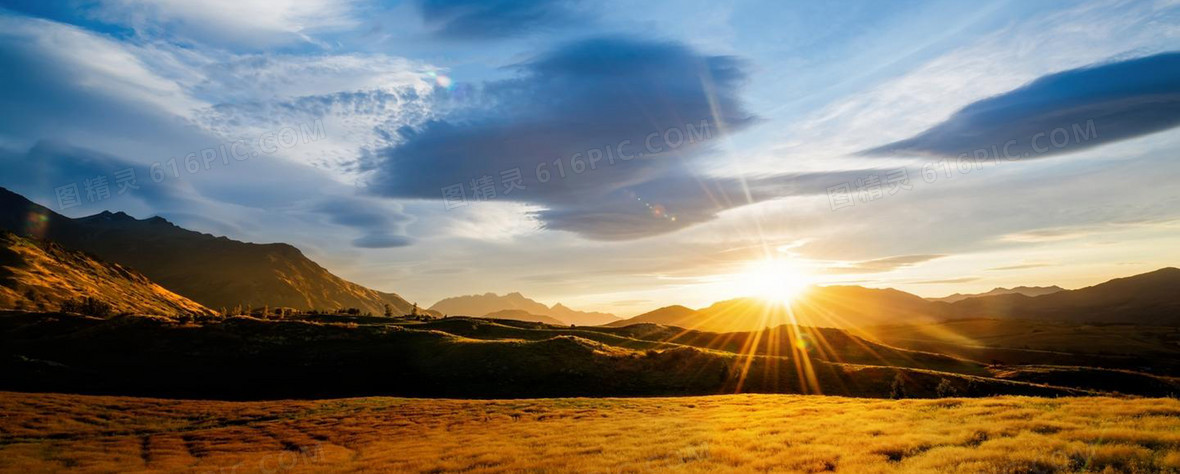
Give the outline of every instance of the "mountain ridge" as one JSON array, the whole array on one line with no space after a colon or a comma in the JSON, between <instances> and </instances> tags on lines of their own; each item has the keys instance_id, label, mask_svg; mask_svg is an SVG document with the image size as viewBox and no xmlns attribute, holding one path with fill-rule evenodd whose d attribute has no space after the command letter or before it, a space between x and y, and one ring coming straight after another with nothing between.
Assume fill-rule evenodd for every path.
<instances>
[{"instance_id":1,"label":"mountain ridge","mask_svg":"<svg viewBox=\"0 0 1180 474\"><path fill-rule=\"evenodd\" d=\"M1180 294L1180 268L1166 267L1152 272L1113 279L1081 289L1055 291L1037 296L1012 293L970 297L953 303L929 300L895 289L877 289L854 286L835 286L815 287L792 303L789 307L752 298L738 298L720 301L695 311L676 304L609 324L615 328L643 322L717 332L750 331L786 322L808 326L850 329L871 326L982 318L1000 318L1092 323L1116 323L1180 325L1180 302L1171 295Z\"/></svg>"},{"instance_id":2,"label":"mountain ridge","mask_svg":"<svg viewBox=\"0 0 1180 474\"><path fill-rule=\"evenodd\" d=\"M264 305L326 310L354 307L375 314L383 314L387 303L395 313L404 314L411 311L412 304L394 293L384 293L344 280L306 257L298 248L286 243L250 243L182 228L159 216L139 220L123 212L106 211L75 219L60 215L0 186L0 228L20 235L44 238L69 248L87 252L105 260L134 268L162 286L211 308Z\"/></svg>"},{"instance_id":3,"label":"mountain ridge","mask_svg":"<svg viewBox=\"0 0 1180 474\"><path fill-rule=\"evenodd\" d=\"M617 316L608 313L576 311L560 303L549 306L526 297L519 292L512 292L501 295L491 292L444 298L431 306L430 310L450 315L485 316L502 310L521 310L533 315L549 317L566 324L593 326L611 323L620 320Z\"/></svg>"},{"instance_id":4,"label":"mountain ridge","mask_svg":"<svg viewBox=\"0 0 1180 474\"><path fill-rule=\"evenodd\" d=\"M926 298L930 301L939 301L949 303L953 303L964 300L969 298L994 296L1008 294L1020 294L1026 296L1032 297L1055 293L1066 289L1056 285L1051 286L1019 286L1011 288L998 287L983 293L966 294L964 293L955 293L944 297L932 298Z\"/></svg>"}]
</instances>

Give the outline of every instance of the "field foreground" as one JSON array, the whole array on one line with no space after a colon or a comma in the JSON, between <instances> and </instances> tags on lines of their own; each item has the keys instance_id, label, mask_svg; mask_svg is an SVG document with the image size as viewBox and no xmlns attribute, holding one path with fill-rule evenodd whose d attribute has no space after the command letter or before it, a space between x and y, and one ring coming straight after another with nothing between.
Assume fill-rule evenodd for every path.
<instances>
[{"instance_id":1,"label":"field foreground","mask_svg":"<svg viewBox=\"0 0 1180 474\"><path fill-rule=\"evenodd\" d=\"M891 400L789 395L742 395L665 398L549 399L492 401L389 398L383 397L309 401L227 402L0 392L0 472L54 471L69 468L90 471L278 472L467 470L476 472L561 470L634 472L671 469L692 471L985 472L1180 472L1180 400L1162 399L996 397L977 399Z\"/></svg>"}]
</instances>

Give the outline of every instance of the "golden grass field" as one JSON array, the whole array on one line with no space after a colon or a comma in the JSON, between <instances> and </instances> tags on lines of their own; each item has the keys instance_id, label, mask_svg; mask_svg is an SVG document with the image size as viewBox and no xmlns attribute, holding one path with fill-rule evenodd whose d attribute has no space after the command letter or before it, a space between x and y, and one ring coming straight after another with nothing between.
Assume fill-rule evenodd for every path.
<instances>
[{"instance_id":1,"label":"golden grass field","mask_svg":"<svg viewBox=\"0 0 1180 474\"><path fill-rule=\"evenodd\" d=\"M1164 399L998 397L975 399L890 400L790 395L734 395L705 397L505 400L452 400L379 397L310 401L226 402L2 392L0 396L0 472L42 472L69 469L93 472L312 472L341 471L428 472L579 471L586 472L713 471L856 472L1180 472L1180 400Z\"/></svg>"}]
</instances>

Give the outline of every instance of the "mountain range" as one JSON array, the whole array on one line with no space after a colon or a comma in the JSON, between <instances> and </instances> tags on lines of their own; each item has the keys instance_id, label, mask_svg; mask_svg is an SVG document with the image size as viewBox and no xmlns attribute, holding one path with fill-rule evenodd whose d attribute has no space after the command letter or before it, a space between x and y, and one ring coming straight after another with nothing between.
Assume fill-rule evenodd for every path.
<instances>
[{"instance_id":1,"label":"mountain range","mask_svg":"<svg viewBox=\"0 0 1180 474\"><path fill-rule=\"evenodd\" d=\"M638 323L653 323L711 332L733 332L750 331L786 324L820 327L849 328L900 322L932 322L939 319L936 305L915 295L892 289L875 289L855 286L814 287L788 304L768 301L758 298L739 298L718 302L706 308L694 310L681 306L670 306L610 324L615 327Z\"/></svg>"},{"instance_id":2,"label":"mountain range","mask_svg":"<svg viewBox=\"0 0 1180 474\"><path fill-rule=\"evenodd\" d=\"M1020 286L1009 289L1009 288L998 287L984 293L970 294L955 293L942 298L927 298L928 300L952 303L975 297L993 296L1009 294L1019 294L1031 297L1039 296L1064 291L1064 288L1054 285L1045 287L1031 286Z\"/></svg>"},{"instance_id":3,"label":"mountain range","mask_svg":"<svg viewBox=\"0 0 1180 474\"><path fill-rule=\"evenodd\" d=\"M873 289L855 286L814 287L787 305L751 298L741 298L719 302L703 309L695 310L681 306L670 306L608 324L617 327L640 323L653 323L714 332L748 331L785 324L851 329L882 325L923 323L950 320L978 318L1024 319L1084 323L1118 323L1160 325L1180 325L1180 276L1180 269L1169 267L1147 273L1116 279L1082 289L1053 291L1035 297L1013 292L971 297L953 302L933 301L894 289Z\"/></svg>"},{"instance_id":4,"label":"mountain range","mask_svg":"<svg viewBox=\"0 0 1180 474\"><path fill-rule=\"evenodd\" d=\"M526 297L516 292L500 295L491 292L480 295L469 295L447 298L435 303L430 310L449 315L480 316L491 316L495 314L508 314L515 317L503 319L514 319L538 322L548 322L537 317L543 317L558 321L565 325L594 326L616 322L620 319L612 314L597 312L586 312L574 310L558 303L551 307ZM533 319L519 319L524 315L533 315ZM506 310L517 310L509 313L500 313Z\"/></svg>"},{"instance_id":5,"label":"mountain range","mask_svg":"<svg viewBox=\"0 0 1180 474\"><path fill-rule=\"evenodd\" d=\"M247 243L184 229L158 217L139 220L121 212L105 212L73 220L0 187L0 230L13 233L3 237L4 260L0 262L0 305L52 309L84 296L100 297L120 312L200 313L219 308L268 306L326 310L350 308L381 315L387 306L397 315L411 312L413 305L394 293L380 292L342 279L309 259L292 245ZM998 288L982 295L959 295L931 301L899 290L844 286L814 287L787 305L747 297L723 301L698 310L673 305L624 320L607 313L577 311L560 304L548 306L517 293L472 295L444 299L422 313L474 316L580 326L623 326L639 323L653 323L714 332L750 331L785 324L845 329L975 318L1005 318L1087 323L1114 323L1180 325L1180 269L1170 267L1075 290L1047 287ZM76 286L53 279L52 273L75 280Z\"/></svg>"},{"instance_id":6,"label":"mountain range","mask_svg":"<svg viewBox=\"0 0 1180 474\"><path fill-rule=\"evenodd\" d=\"M69 248L86 252L106 261L132 268L164 287L210 308L262 306L328 310L354 308L380 315L388 304L396 315L410 312L413 305L396 294L373 290L340 278L309 259L295 247L281 243L261 244L241 242L181 228L160 217L136 219L122 212L107 212L75 219L60 215L4 188L0 188L0 229L24 236L42 238Z\"/></svg>"}]
</instances>

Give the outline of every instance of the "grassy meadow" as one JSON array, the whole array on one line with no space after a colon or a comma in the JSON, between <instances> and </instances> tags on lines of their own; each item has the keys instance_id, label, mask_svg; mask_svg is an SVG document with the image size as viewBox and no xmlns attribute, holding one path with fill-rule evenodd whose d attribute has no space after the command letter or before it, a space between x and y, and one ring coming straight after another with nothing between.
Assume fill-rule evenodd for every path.
<instances>
[{"instance_id":1,"label":"grassy meadow","mask_svg":"<svg viewBox=\"0 0 1180 474\"><path fill-rule=\"evenodd\" d=\"M743 394L705 397L499 400L412 399L380 397L309 401L229 402L3 392L0 403L0 472L42 472L72 469L84 472L321 472L325 471L426 472L451 471L483 472L528 471L637 472L674 469L692 472L744 471L827 472L983 472L1008 473L1073 472L1180 472L1180 401L1171 399L995 397L972 399L890 400L820 396Z\"/></svg>"}]
</instances>

